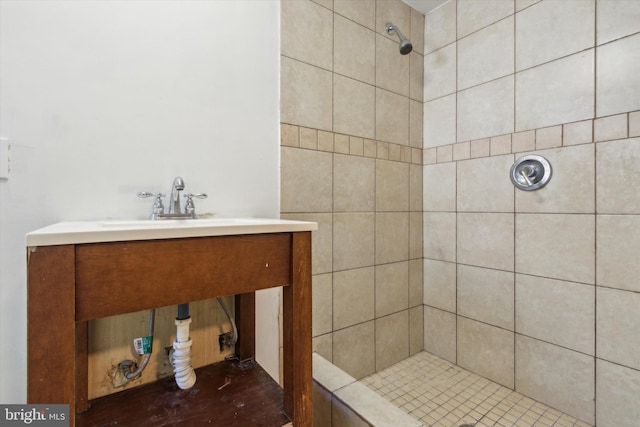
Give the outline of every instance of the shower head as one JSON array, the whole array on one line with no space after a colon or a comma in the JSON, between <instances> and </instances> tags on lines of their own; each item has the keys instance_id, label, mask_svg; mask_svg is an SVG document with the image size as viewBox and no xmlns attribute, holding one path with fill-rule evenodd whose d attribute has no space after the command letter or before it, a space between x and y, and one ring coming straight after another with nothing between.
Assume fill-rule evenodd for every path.
<instances>
[{"instance_id":1,"label":"shower head","mask_svg":"<svg viewBox=\"0 0 640 427\"><path fill-rule=\"evenodd\" d=\"M393 23L388 22L385 27L388 34L396 33L399 38L400 42L399 48L401 55L406 55L411 52L413 47L411 41L407 39L397 27Z\"/></svg>"}]
</instances>

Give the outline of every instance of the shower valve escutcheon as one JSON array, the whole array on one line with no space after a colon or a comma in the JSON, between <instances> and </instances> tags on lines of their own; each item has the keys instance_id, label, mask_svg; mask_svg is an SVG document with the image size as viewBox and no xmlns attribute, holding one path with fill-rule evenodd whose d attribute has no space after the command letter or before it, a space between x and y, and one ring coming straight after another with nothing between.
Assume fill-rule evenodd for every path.
<instances>
[{"instance_id":1,"label":"shower valve escutcheon","mask_svg":"<svg viewBox=\"0 0 640 427\"><path fill-rule=\"evenodd\" d=\"M170 193L170 198L168 212L165 212L165 207L163 201L165 194L160 193L140 192L136 196L143 198L154 197L154 201L150 218L151 220L170 219L196 219L196 213L193 198L204 199L208 197L205 193L195 193L184 194L187 198L183 208L181 207L180 196L180 192L184 190L185 186L184 181L181 177L176 177L173 181Z\"/></svg>"}]
</instances>

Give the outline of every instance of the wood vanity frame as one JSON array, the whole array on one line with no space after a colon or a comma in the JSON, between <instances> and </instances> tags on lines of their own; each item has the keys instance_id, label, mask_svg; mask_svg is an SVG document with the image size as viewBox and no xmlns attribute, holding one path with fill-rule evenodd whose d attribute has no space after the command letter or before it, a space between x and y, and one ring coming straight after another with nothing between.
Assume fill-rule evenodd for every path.
<instances>
[{"instance_id":1,"label":"wood vanity frame","mask_svg":"<svg viewBox=\"0 0 640 427\"><path fill-rule=\"evenodd\" d=\"M88 410L88 321L98 318L236 294L236 314L239 336L236 352L242 360L255 355L255 290L283 286L284 361L283 366L284 399L283 408L295 427L312 426L311 261L311 232L303 231L175 239L126 241L32 247L27 249L28 291L28 403L37 404L65 403L70 405L71 426L75 426L75 414Z\"/></svg>"}]
</instances>

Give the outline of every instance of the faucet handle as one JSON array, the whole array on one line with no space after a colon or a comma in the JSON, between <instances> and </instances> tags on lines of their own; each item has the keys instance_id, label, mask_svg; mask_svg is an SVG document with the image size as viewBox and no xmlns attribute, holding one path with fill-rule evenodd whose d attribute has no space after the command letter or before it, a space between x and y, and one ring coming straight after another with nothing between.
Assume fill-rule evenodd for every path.
<instances>
[{"instance_id":1,"label":"faucet handle","mask_svg":"<svg viewBox=\"0 0 640 427\"><path fill-rule=\"evenodd\" d=\"M159 199L166 196L165 195L165 194L160 193L142 192L138 192L137 195L140 199L141 198L155 197Z\"/></svg>"},{"instance_id":2,"label":"faucet handle","mask_svg":"<svg viewBox=\"0 0 640 427\"><path fill-rule=\"evenodd\" d=\"M155 197L152 209L152 213L150 218L153 220L158 219L158 215L164 213L164 206L162 200L163 196L164 198L166 194L160 193L140 192L136 194L140 198L144 198Z\"/></svg>"},{"instance_id":3,"label":"faucet handle","mask_svg":"<svg viewBox=\"0 0 640 427\"><path fill-rule=\"evenodd\" d=\"M194 194L192 193L188 193L190 194L186 194L186 198L187 196L190 200L193 196L194 197L201 199L204 199L208 197L209 196L205 193L198 193Z\"/></svg>"},{"instance_id":4,"label":"faucet handle","mask_svg":"<svg viewBox=\"0 0 640 427\"><path fill-rule=\"evenodd\" d=\"M196 217L195 212L195 206L193 201L193 197L199 198L200 199L204 199L208 197L208 195L204 193L198 193L196 194L190 193L185 195L187 198L185 205L185 212L186 214L190 214L194 218Z\"/></svg>"}]
</instances>

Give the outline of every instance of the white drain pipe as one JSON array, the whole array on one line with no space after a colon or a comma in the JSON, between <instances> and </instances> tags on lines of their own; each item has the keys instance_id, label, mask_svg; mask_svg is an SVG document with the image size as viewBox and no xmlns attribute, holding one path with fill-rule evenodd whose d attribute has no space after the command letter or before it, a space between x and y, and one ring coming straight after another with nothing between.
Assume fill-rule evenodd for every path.
<instances>
[{"instance_id":1,"label":"white drain pipe","mask_svg":"<svg viewBox=\"0 0 640 427\"><path fill-rule=\"evenodd\" d=\"M173 344L173 351L171 357L171 362L174 369L175 379L178 386L182 389L190 389L196 383L196 376L193 368L191 365L191 351L192 341L189 335L189 326L191 322L191 317L184 319L176 319L175 322L177 328L176 339Z\"/></svg>"}]
</instances>

